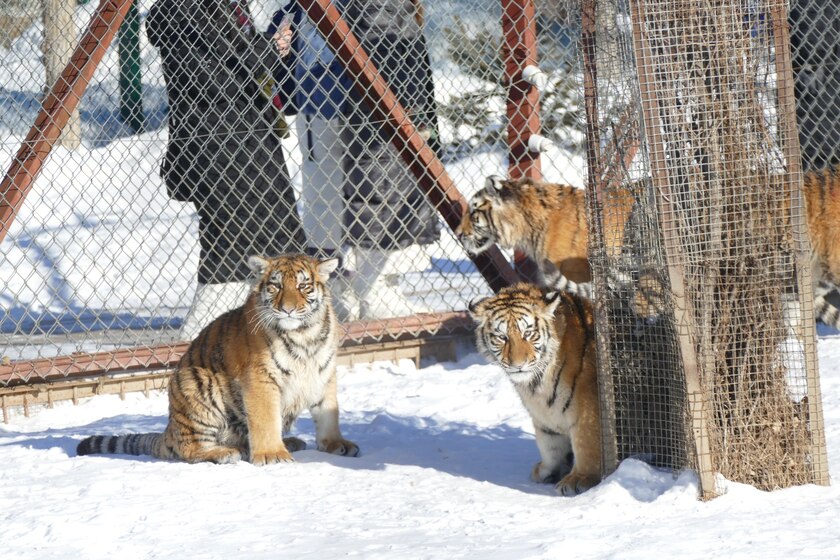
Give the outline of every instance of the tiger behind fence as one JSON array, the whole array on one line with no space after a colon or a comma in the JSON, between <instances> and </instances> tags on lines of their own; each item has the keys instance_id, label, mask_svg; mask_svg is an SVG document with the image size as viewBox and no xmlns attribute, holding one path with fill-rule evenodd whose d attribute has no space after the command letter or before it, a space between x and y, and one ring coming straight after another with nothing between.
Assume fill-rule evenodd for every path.
<instances>
[{"instance_id":1,"label":"tiger behind fence","mask_svg":"<svg viewBox=\"0 0 840 560\"><path fill-rule=\"evenodd\" d=\"M506 180L497 176L487 177L485 187L473 196L456 232L458 239L470 254L480 253L496 243L505 248L522 250L541 265L545 286L592 298L591 272L587 258L588 236L584 190L566 185L536 182L530 179ZM812 246L812 272L815 314L823 323L840 329L840 309L834 304L840 297L840 166L806 173L804 177L804 193L808 231ZM625 228L632 223L636 194L629 190L611 190L603 205L611 210L604 213L605 244L609 258L621 255L625 244ZM665 307L663 280L654 272L637 272L631 307L641 317L653 317ZM623 271L607 282L620 286L633 282L629 271Z\"/></svg>"},{"instance_id":2,"label":"tiger behind fence","mask_svg":"<svg viewBox=\"0 0 840 560\"><path fill-rule=\"evenodd\" d=\"M592 299L592 276L588 256L589 233L587 225L585 191L574 186L535 181L531 179L507 180L498 176L489 176L483 189L473 195L455 234L469 254L478 254L496 243L505 248L522 250L540 266L543 285ZM604 239L608 256L613 259L624 255L626 229L629 223L632 227L637 194L627 188L608 191L604 204L611 209L604 216ZM634 285L631 307L642 317L653 317L660 314L664 306L662 284L654 273L633 271L631 266L624 266L627 270L613 276L608 283L618 288Z\"/></svg>"},{"instance_id":3,"label":"tiger behind fence","mask_svg":"<svg viewBox=\"0 0 840 560\"><path fill-rule=\"evenodd\" d=\"M803 187L809 236L812 248L812 278L815 288L814 304L815 314L823 323L840 329L840 262L840 166L834 166L825 169L809 171L804 176Z\"/></svg>"},{"instance_id":4,"label":"tiger behind fence","mask_svg":"<svg viewBox=\"0 0 840 560\"><path fill-rule=\"evenodd\" d=\"M576 495L600 482L601 462L601 434L597 385L594 323L592 305L588 300L565 292L549 291L532 284L521 283L504 288L496 295L472 302L468 308L477 325L476 334L477 346L482 353L501 366L513 384L533 421L541 460L533 467L531 477L538 482L555 483L557 491L564 496Z\"/></svg>"},{"instance_id":5,"label":"tiger behind fence","mask_svg":"<svg viewBox=\"0 0 840 560\"><path fill-rule=\"evenodd\" d=\"M338 259L319 260L303 255L291 254L274 258L250 257L248 263L257 280L244 305L223 314L202 330L181 359L169 382L169 423L163 433L87 437L78 444L77 454L111 453L154 456L161 459L197 462L231 463L243 458L256 465L293 461L291 452L305 448L305 443L297 437L284 437L301 411L308 407L315 424L318 449L334 454L356 456L360 450L357 445L343 438L339 428L336 375L335 370L339 336L338 326L325 284L338 264Z\"/></svg>"}]
</instances>

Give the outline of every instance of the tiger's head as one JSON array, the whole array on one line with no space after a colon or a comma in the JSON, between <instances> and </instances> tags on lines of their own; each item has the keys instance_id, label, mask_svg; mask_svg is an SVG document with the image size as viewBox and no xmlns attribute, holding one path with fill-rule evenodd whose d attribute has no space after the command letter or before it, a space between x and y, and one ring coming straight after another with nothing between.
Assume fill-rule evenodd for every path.
<instances>
[{"instance_id":1,"label":"tiger's head","mask_svg":"<svg viewBox=\"0 0 840 560\"><path fill-rule=\"evenodd\" d=\"M515 385L529 385L538 384L549 363L554 359L559 347L555 312L561 301L558 292L548 292L530 283L520 283L502 289L498 294L471 302L469 306L470 313L477 324L476 341L478 349L487 357L500 365Z\"/></svg>"},{"instance_id":2,"label":"tiger's head","mask_svg":"<svg viewBox=\"0 0 840 560\"><path fill-rule=\"evenodd\" d=\"M339 263L338 259L319 260L302 254L288 254L272 258L268 258L255 255L248 258L248 266L254 273L257 279L252 292L256 299L257 320L259 325L284 330L294 330L310 324L318 318L330 305L326 284L330 275L337 267Z\"/></svg>"},{"instance_id":3,"label":"tiger's head","mask_svg":"<svg viewBox=\"0 0 840 560\"><path fill-rule=\"evenodd\" d=\"M486 179L484 188L475 193L468 203L468 208L464 213L461 221L455 232L458 239L467 252L471 255L476 255L486 250L494 244L501 241L505 243L507 222L503 217L512 200L514 183L496 175L492 175Z\"/></svg>"}]
</instances>

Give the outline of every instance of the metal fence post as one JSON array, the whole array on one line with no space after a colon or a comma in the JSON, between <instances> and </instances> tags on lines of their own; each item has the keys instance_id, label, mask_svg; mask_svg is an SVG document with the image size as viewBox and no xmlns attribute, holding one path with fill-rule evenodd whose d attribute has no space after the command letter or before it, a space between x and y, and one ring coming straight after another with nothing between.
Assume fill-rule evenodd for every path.
<instances>
[{"instance_id":1,"label":"metal fence post","mask_svg":"<svg viewBox=\"0 0 840 560\"><path fill-rule=\"evenodd\" d=\"M142 97L142 78L140 60L140 51L139 32L140 24L137 6L132 3L120 28L118 40L119 72L120 102L120 116L123 122L135 132L143 131L144 120Z\"/></svg>"}]
</instances>

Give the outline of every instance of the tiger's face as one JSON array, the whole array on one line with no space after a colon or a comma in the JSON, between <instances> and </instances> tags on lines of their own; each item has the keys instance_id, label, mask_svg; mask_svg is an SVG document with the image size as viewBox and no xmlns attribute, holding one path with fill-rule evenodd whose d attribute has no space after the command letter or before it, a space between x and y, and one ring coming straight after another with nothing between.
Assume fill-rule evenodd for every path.
<instances>
[{"instance_id":1,"label":"tiger's face","mask_svg":"<svg viewBox=\"0 0 840 560\"><path fill-rule=\"evenodd\" d=\"M248 257L248 265L258 278L254 290L258 295L258 319L261 325L286 330L294 330L309 324L318 312L329 306L326 284L330 275L338 266L338 259L328 259L323 261L300 254L293 254L270 258L255 256Z\"/></svg>"},{"instance_id":2,"label":"tiger's face","mask_svg":"<svg viewBox=\"0 0 840 560\"><path fill-rule=\"evenodd\" d=\"M499 231L495 224L499 208L503 202L503 191L507 182L499 176L491 176L486 179L484 188L476 193L470 200L459 225L456 229L456 237L468 253L473 256L479 254L498 242Z\"/></svg>"},{"instance_id":3,"label":"tiger's face","mask_svg":"<svg viewBox=\"0 0 840 560\"><path fill-rule=\"evenodd\" d=\"M514 384L529 384L540 378L546 367L556 354L558 347L555 319L555 311L560 302L557 292L545 292L533 284L522 283L504 288L496 295L472 302L468 308L477 325L476 334L477 347L485 356L499 364Z\"/></svg>"}]
</instances>

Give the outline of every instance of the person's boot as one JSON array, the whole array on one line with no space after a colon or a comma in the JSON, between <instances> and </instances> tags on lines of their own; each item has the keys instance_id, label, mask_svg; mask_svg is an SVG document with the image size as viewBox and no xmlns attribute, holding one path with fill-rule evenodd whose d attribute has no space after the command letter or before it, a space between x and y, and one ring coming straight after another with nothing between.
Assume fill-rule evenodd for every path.
<instances>
[{"instance_id":1,"label":"person's boot","mask_svg":"<svg viewBox=\"0 0 840 560\"><path fill-rule=\"evenodd\" d=\"M181 340L192 341L208 324L228 310L241 306L245 301L252 286L250 282L229 282L208 284L198 283L192 304L182 324L180 334Z\"/></svg>"},{"instance_id":2,"label":"person's boot","mask_svg":"<svg viewBox=\"0 0 840 560\"><path fill-rule=\"evenodd\" d=\"M402 269L404 265L389 262L402 256L400 252L375 249L355 248L355 271L351 279L353 290L360 301L359 318L365 320L410 316L420 313L427 313L431 310L422 303L409 300L403 292L400 286L402 275L394 271Z\"/></svg>"}]
</instances>

